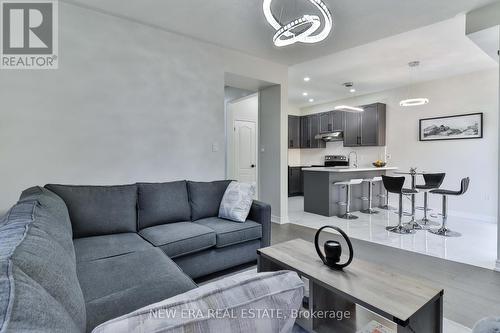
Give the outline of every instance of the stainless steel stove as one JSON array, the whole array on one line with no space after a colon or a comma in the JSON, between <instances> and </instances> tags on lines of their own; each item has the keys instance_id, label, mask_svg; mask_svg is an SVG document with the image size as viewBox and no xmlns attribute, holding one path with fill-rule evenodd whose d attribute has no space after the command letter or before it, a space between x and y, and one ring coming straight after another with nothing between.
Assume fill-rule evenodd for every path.
<instances>
[{"instance_id":1,"label":"stainless steel stove","mask_svg":"<svg viewBox=\"0 0 500 333\"><path fill-rule=\"evenodd\" d=\"M349 167L349 162L348 158L344 155L326 155L325 157L325 161L324 166L327 167Z\"/></svg>"}]
</instances>

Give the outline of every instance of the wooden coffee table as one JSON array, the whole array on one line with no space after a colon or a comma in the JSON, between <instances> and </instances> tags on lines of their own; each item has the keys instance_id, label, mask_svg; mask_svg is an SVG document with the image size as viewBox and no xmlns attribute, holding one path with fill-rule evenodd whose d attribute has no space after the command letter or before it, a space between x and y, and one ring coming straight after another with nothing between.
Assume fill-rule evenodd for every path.
<instances>
[{"instance_id":1,"label":"wooden coffee table","mask_svg":"<svg viewBox=\"0 0 500 333\"><path fill-rule=\"evenodd\" d=\"M303 309L297 323L309 332L356 332L375 320L395 332L424 333L442 332L443 322L443 289L436 288L417 278L400 274L393 269L354 258L353 263L342 271L335 271L324 265L317 255L313 244L300 239L296 239L258 250L258 271L293 270L308 281L308 307Z\"/></svg>"}]
</instances>

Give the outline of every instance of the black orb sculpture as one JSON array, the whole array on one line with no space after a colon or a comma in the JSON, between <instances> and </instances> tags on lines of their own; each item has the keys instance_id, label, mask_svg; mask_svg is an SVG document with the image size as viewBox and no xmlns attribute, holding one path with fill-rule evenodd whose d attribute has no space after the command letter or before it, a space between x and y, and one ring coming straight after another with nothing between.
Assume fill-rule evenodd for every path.
<instances>
[{"instance_id":1,"label":"black orb sculpture","mask_svg":"<svg viewBox=\"0 0 500 333\"><path fill-rule=\"evenodd\" d=\"M325 226L320 228L317 232L315 236L315 247L318 254L324 264L333 269L337 270L341 270L346 267L352 262L353 256L353 249L352 244L349 238L346 233L339 228L334 226ZM339 232L345 240L348 246L349 250L349 258L344 264L339 264L340 259L342 252L341 244L337 241L331 240L326 241L324 245L324 256L318 243L320 234L325 228L330 228L335 230Z\"/></svg>"}]
</instances>

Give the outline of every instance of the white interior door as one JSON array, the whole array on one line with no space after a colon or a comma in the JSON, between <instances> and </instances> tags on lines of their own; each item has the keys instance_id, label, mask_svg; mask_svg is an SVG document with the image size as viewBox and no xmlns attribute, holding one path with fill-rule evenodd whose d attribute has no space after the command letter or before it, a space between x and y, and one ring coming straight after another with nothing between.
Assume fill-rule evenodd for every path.
<instances>
[{"instance_id":1,"label":"white interior door","mask_svg":"<svg viewBox=\"0 0 500 333\"><path fill-rule=\"evenodd\" d=\"M252 182L257 182L256 147L256 122L236 120L234 122L234 167L236 179L237 181L249 183Z\"/></svg>"}]
</instances>

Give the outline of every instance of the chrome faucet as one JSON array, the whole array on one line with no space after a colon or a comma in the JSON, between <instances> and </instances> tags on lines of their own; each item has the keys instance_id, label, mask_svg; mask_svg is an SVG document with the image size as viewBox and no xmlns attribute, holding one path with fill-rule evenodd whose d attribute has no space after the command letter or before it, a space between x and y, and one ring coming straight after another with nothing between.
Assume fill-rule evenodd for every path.
<instances>
[{"instance_id":1,"label":"chrome faucet","mask_svg":"<svg viewBox=\"0 0 500 333\"><path fill-rule=\"evenodd\" d=\"M350 153L349 151L348 158L350 164L351 158L351 154L354 154L355 158L355 160L352 165L353 165L354 168L358 168L358 157L357 152L353 151L351 151Z\"/></svg>"}]
</instances>

